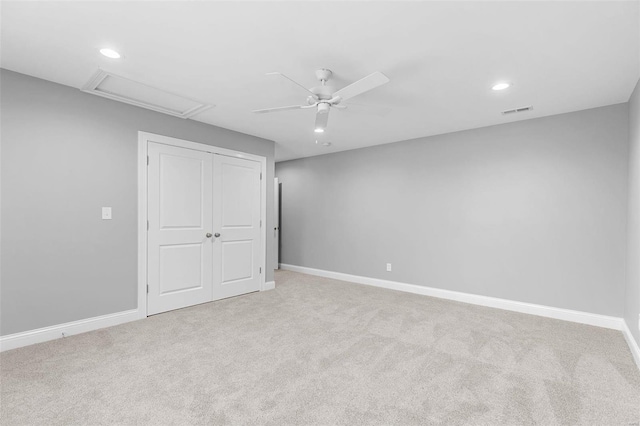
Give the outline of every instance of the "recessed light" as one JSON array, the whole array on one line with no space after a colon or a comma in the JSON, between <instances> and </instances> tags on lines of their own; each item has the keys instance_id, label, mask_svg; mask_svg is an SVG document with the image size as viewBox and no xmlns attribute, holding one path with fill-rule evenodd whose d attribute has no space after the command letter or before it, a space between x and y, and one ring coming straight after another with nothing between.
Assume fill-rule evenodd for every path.
<instances>
[{"instance_id":1,"label":"recessed light","mask_svg":"<svg viewBox=\"0 0 640 426\"><path fill-rule=\"evenodd\" d=\"M501 83L496 83L496 84L492 86L492 90L497 91L505 90L511 86L511 83L505 82L499 82Z\"/></svg>"},{"instance_id":2,"label":"recessed light","mask_svg":"<svg viewBox=\"0 0 640 426\"><path fill-rule=\"evenodd\" d=\"M118 52L112 49L106 48L102 48L104 49L100 49L100 53L105 56L109 58L116 59L120 58L121 56Z\"/></svg>"},{"instance_id":3,"label":"recessed light","mask_svg":"<svg viewBox=\"0 0 640 426\"><path fill-rule=\"evenodd\" d=\"M324 131L324 129L322 128L316 128L314 131L317 133L323 133Z\"/></svg>"}]
</instances>

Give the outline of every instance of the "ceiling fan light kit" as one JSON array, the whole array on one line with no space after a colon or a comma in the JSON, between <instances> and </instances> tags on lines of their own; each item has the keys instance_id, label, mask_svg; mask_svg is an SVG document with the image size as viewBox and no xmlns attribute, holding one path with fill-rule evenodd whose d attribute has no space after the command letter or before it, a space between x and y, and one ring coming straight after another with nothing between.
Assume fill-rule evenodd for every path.
<instances>
[{"instance_id":1,"label":"ceiling fan light kit","mask_svg":"<svg viewBox=\"0 0 640 426\"><path fill-rule=\"evenodd\" d=\"M329 104L325 102L320 102L317 107L317 110L318 114L328 114L330 108L330 104Z\"/></svg>"},{"instance_id":2,"label":"ceiling fan light kit","mask_svg":"<svg viewBox=\"0 0 640 426\"><path fill-rule=\"evenodd\" d=\"M328 69L320 69L315 72L316 77L322 85L311 88L307 88L284 74L277 72L267 73L267 75L278 75L288 80L308 93L306 105L296 105L256 110L252 111L255 113L266 113L297 109L305 109L316 108L316 120L314 130L317 134L324 132L327 126L329 113L332 108L341 109L345 109L347 106L339 105L341 102L352 98L373 89L390 81L389 78L380 72L375 72L337 91L332 86L326 85L333 73Z\"/></svg>"}]
</instances>

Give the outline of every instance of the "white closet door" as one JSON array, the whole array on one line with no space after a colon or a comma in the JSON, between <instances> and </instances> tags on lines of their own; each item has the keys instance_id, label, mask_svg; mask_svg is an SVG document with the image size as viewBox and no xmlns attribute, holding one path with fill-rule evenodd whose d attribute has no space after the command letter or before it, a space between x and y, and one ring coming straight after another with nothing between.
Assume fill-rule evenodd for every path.
<instances>
[{"instance_id":1,"label":"white closet door","mask_svg":"<svg viewBox=\"0 0 640 426\"><path fill-rule=\"evenodd\" d=\"M149 142L148 189L148 315L154 314L210 301L212 300L213 246L212 232L213 204L212 172L214 156L210 153Z\"/></svg>"},{"instance_id":2,"label":"white closet door","mask_svg":"<svg viewBox=\"0 0 640 426\"><path fill-rule=\"evenodd\" d=\"M225 298L260 290L260 246L261 242L260 227L261 189L260 162L214 154L214 251L214 263L216 267L213 280L214 285L213 292L214 300Z\"/></svg>"}]
</instances>

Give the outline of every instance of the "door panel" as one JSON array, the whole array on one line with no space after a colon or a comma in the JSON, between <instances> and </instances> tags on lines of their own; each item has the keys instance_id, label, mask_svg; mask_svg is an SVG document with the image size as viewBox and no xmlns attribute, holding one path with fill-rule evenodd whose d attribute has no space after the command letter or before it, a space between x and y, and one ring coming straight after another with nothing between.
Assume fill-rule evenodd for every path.
<instances>
[{"instance_id":1,"label":"door panel","mask_svg":"<svg viewBox=\"0 0 640 426\"><path fill-rule=\"evenodd\" d=\"M214 232L219 233L214 242L214 264L219 265L221 269L214 271L214 283L213 296L215 300L260 290L260 256L260 162L214 154Z\"/></svg>"},{"instance_id":2,"label":"door panel","mask_svg":"<svg viewBox=\"0 0 640 426\"><path fill-rule=\"evenodd\" d=\"M205 236L212 231L213 203L213 155L209 153L150 142L148 146L149 163L148 168L148 217L149 221L148 240L148 315L154 314L206 302L212 300L213 248L211 239Z\"/></svg>"},{"instance_id":3,"label":"door panel","mask_svg":"<svg viewBox=\"0 0 640 426\"><path fill-rule=\"evenodd\" d=\"M164 295L173 292L201 287L202 279L202 266L206 261L203 257L202 244L181 244L179 245L170 245L160 246L160 253L159 260L160 264L159 285L159 294Z\"/></svg>"},{"instance_id":4,"label":"door panel","mask_svg":"<svg viewBox=\"0 0 640 426\"><path fill-rule=\"evenodd\" d=\"M159 170L160 208L160 229L179 228L190 228L203 229L203 188L204 182L202 181L204 164L200 160L172 155L163 154L159 156L160 166Z\"/></svg>"},{"instance_id":5,"label":"door panel","mask_svg":"<svg viewBox=\"0 0 640 426\"><path fill-rule=\"evenodd\" d=\"M247 241L228 241L222 242L222 258L228 260L223 264L222 277L222 282L227 283L242 279L252 278L254 261L253 256L253 240Z\"/></svg>"},{"instance_id":6,"label":"door panel","mask_svg":"<svg viewBox=\"0 0 640 426\"><path fill-rule=\"evenodd\" d=\"M220 191L222 207L221 211L222 215L221 225L226 228L237 227L252 227L254 223L255 204L261 200L254 200L253 194L255 187L257 174L255 169L244 164L241 165L224 160L219 163L222 178ZM251 166L258 163L252 161L248 164ZM249 160L239 160L245 162Z\"/></svg>"}]
</instances>

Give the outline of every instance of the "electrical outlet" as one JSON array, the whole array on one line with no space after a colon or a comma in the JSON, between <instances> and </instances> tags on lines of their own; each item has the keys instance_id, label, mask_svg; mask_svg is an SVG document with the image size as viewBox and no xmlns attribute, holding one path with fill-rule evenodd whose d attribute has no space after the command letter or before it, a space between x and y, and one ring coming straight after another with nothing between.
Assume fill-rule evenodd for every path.
<instances>
[{"instance_id":1,"label":"electrical outlet","mask_svg":"<svg viewBox=\"0 0 640 426\"><path fill-rule=\"evenodd\" d=\"M392 272L392 267L391 263L387 263L386 266L386 271L390 272L391 270Z\"/></svg>"}]
</instances>

